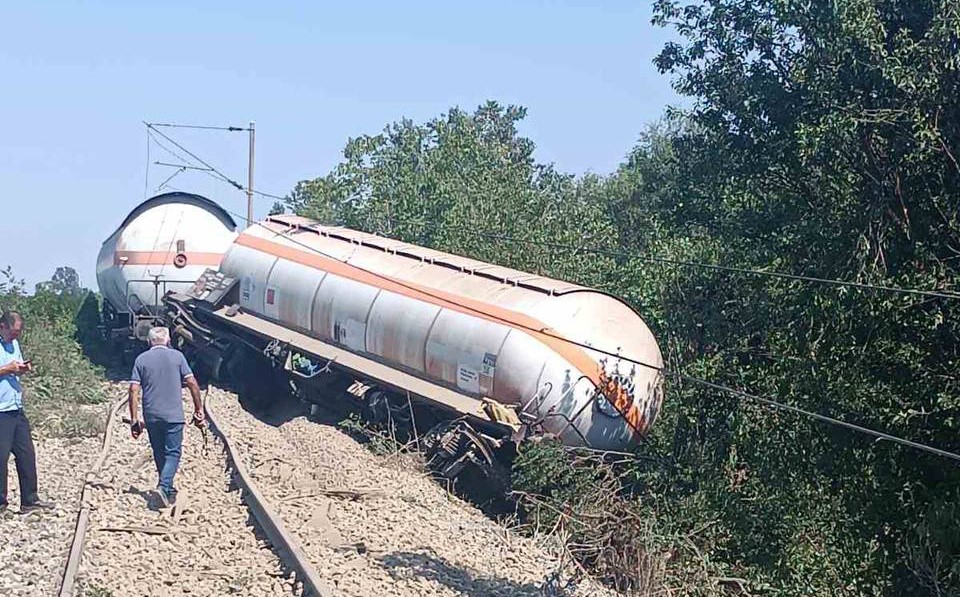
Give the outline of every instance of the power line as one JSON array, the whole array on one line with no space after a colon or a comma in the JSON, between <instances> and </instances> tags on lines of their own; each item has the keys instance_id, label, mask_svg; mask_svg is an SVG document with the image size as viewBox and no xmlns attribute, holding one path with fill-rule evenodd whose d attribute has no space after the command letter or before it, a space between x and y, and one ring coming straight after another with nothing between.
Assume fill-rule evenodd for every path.
<instances>
[{"instance_id":1,"label":"power line","mask_svg":"<svg viewBox=\"0 0 960 597\"><path fill-rule=\"evenodd\" d=\"M219 170L203 160L180 144L173 139L153 127L162 125L143 122L145 125L160 135L195 159L199 163L203 164L206 168L190 167L193 169L203 171L214 178L227 183L239 190L246 192L244 187ZM253 193L260 196L281 201L285 201L287 198L256 190L252 190ZM154 138L154 141L162 148L182 161L189 162L190 160L184 158L175 152L165 147ZM172 166L174 164L162 164ZM167 126L176 126L174 125L164 125ZM242 130L250 130L248 129L239 129Z\"/></svg>"},{"instance_id":2,"label":"power line","mask_svg":"<svg viewBox=\"0 0 960 597\"><path fill-rule=\"evenodd\" d=\"M250 129L246 127L224 126L215 126L195 125L172 123L144 123L151 127L163 127L189 129L212 130L218 130L232 132L250 131Z\"/></svg>"},{"instance_id":3,"label":"power line","mask_svg":"<svg viewBox=\"0 0 960 597\"><path fill-rule=\"evenodd\" d=\"M157 129L151 123L143 122L146 126L183 151L196 160L196 161L205 166L218 175L226 182L232 185L239 190L244 190L243 186L228 177L219 170L195 154L173 139L161 131Z\"/></svg>"},{"instance_id":4,"label":"power line","mask_svg":"<svg viewBox=\"0 0 960 597\"><path fill-rule=\"evenodd\" d=\"M144 197L143 195L144 202L147 198L149 178L150 164L151 136L148 128L147 132L146 145L146 163L145 168L144 191Z\"/></svg>"},{"instance_id":5,"label":"power line","mask_svg":"<svg viewBox=\"0 0 960 597\"><path fill-rule=\"evenodd\" d=\"M154 141L159 146L170 154L184 162L191 162L174 151L166 147L151 135L151 131L155 132L174 145L186 153L199 163L206 167L206 170L195 167L190 168L202 171L214 178L227 183L239 190L246 192L244 187L219 170L155 127L162 126L185 128L208 128L219 129L224 127L206 127L186 125L150 123L143 121L148 130L148 134ZM276 195L256 190L252 190L253 193L260 196L284 202L287 198ZM174 164L162 164L172 166ZM251 130L245 128L240 130Z\"/></svg>"},{"instance_id":6,"label":"power line","mask_svg":"<svg viewBox=\"0 0 960 597\"><path fill-rule=\"evenodd\" d=\"M180 164L172 164L157 162L155 164L182 168L186 168L197 171L219 182L224 182L225 178L215 175L209 168L192 165L193 160L187 158L163 144L161 141L154 136L150 129L147 130L148 138L148 143L152 140L157 146L169 155L175 158L181 162ZM148 161L147 168L149 174L149 168L150 164ZM166 185L169 189L176 190L168 185ZM145 191L145 199L146 197L146 189Z\"/></svg>"},{"instance_id":7,"label":"power line","mask_svg":"<svg viewBox=\"0 0 960 597\"><path fill-rule=\"evenodd\" d=\"M537 329L518 322L508 321L501 317L484 312L446 297L442 297L412 286L401 281L338 258L288 236L283 237L294 244L325 257L338 261L363 272L409 289L424 293L434 298L450 302L465 310L474 312L524 330L543 334L578 347L645 367L705 387L728 393L778 409L803 415L825 423L839 426L880 439L886 440L960 462L960 454L951 452L923 444L817 413L761 396L749 393L730 387L647 363L638 359L606 350L551 333L546 329ZM254 224L272 232L277 232L260 222ZM237 214L230 212L234 216L241 217Z\"/></svg>"},{"instance_id":8,"label":"power line","mask_svg":"<svg viewBox=\"0 0 960 597\"><path fill-rule=\"evenodd\" d=\"M156 165L178 168L184 170L210 171L210 169L205 167L200 167L184 164L178 164L156 161L152 163Z\"/></svg>"},{"instance_id":9,"label":"power line","mask_svg":"<svg viewBox=\"0 0 960 597\"><path fill-rule=\"evenodd\" d=\"M190 159L183 156L165 145L158 139L154 136L152 131L149 128L147 131L149 137L157 146L163 150L169 155L179 160L184 163L193 164L193 160Z\"/></svg>"},{"instance_id":10,"label":"power line","mask_svg":"<svg viewBox=\"0 0 960 597\"><path fill-rule=\"evenodd\" d=\"M271 194L255 190L254 189L253 193L264 197L273 199L281 201L286 201L286 198Z\"/></svg>"},{"instance_id":11,"label":"power line","mask_svg":"<svg viewBox=\"0 0 960 597\"><path fill-rule=\"evenodd\" d=\"M655 256L649 256L604 249L571 245L559 243L518 238L468 227L447 225L446 228L485 238L520 244L616 257L687 267L707 269L726 272L769 277L844 287L851 287L865 290L891 292L945 299L960 299L960 293L915 289L871 284L794 274L680 260ZM437 227L437 223L420 222L393 218L394 222L422 227Z\"/></svg>"},{"instance_id":12,"label":"power line","mask_svg":"<svg viewBox=\"0 0 960 597\"><path fill-rule=\"evenodd\" d=\"M157 192L159 192L167 183L179 174L186 171L186 167L180 167L176 170L157 187Z\"/></svg>"},{"instance_id":13,"label":"power line","mask_svg":"<svg viewBox=\"0 0 960 597\"><path fill-rule=\"evenodd\" d=\"M936 455L960 461L960 455L874 430L842 420L809 411L793 406L777 402L767 398L749 393L694 377L683 374L678 374L681 379L714 389L723 391L776 408L804 415L826 423L840 426L884 440L891 441L909 447L929 452Z\"/></svg>"}]
</instances>

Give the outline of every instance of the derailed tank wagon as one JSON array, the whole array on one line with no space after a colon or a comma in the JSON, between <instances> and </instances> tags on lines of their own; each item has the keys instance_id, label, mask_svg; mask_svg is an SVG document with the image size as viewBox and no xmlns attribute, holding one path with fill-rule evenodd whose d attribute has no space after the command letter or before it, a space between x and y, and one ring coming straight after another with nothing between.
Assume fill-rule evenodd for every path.
<instances>
[{"instance_id":1,"label":"derailed tank wagon","mask_svg":"<svg viewBox=\"0 0 960 597\"><path fill-rule=\"evenodd\" d=\"M241 233L231 244L218 269L210 269L187 291L169 292L163 300L167 322L189 352L219 378L245 377L250 381L281 375L306 400L324 403L340 393L362 402L371 415L393 423L431 425L425 440L429 451L443 473L453 477L466 463L489 464L496 450L531 433L549 433L567 444L606 450L629 450L655 421L662 399L662 357L655 339L639 315L619 299L592 289L340 227L328 227L298 216L273 216Z\"/></svg>"},{"instance_id":2,"label":"derailed tank wagon","mask_svg":"<svg viewBox=\"0 0 960 597\"><path fill-rule=\"evenodd\" d=\"M213 201L199 195L181 192L172 192L151 197L134 208L103 244L98 255L96 275L103 302L102 318L110 338L126 346L130 340L144 340L151 323L161 321L162 306L161 299L168 292L183 292L190 288L207 268L218 267L226 251L237 236L236 224L230 215Z\"/></svg>"}]
</instances>

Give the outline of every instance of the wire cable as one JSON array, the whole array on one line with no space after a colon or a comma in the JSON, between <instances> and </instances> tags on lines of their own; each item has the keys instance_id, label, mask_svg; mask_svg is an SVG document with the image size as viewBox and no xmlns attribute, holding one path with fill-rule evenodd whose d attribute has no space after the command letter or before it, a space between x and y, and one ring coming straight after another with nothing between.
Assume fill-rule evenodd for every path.
<instances>
[{"instance_id":1,"label":"wire cable","mask_svg":"<svg viewBox=\"0 0 960 597\"><path fill-rule=\"evenodd\" d=\"M512 322L448 298L439 296L399 280L345 261L286 235L282 236L286 239L296 245L327 258L332 259L373 276L444 301L450 302L465 310L474 312L524 330L540 333L584 349L592 351L657 371L665 375L671 375L694 384L730 394L774 408L806 416L825 423L839 426L880 439L893 442L960 462L960 454L947 451L858 425L839 419L816 413L771 399L675 371L670 370L665 367L650 364L629 356L609 351L552 333L546 328L537 329L518 322ZM261 222L253 223L275 234L280 234ZM234 216L241 217L237 214L230 212Z\"/></svg>"},{"instance_id":2,"label":"wire cable","mask_svg":"<svg viewBox=\"0 0 960 597\"><path fill-rule=\"evenodd\" d=\"M827 423L847 428L857 432L869 435L881 440L891 441L908 447L932 453L939 456L952 459L960 462L960 454L947 451L908 440L889 434L871 429L842 420L809 411L760 396L683 374L678 374L679 378L700 385L717 390L733 394L743 398L764 404L771 407L796 413Z\"/></svg>"},{"instance_id":3,"label":"wire cable","mask_svg":"<svg viewBox=\"0 0 960 597\"><path fill-rule=\"evenodd\" d=\"M232 185L239 190L244 190L243 186L228 177L219 170L192 152L158 129L154 128L154 125L144 122L146 126L183 151L193 158L198 162L220 176L226 182Z\"/></svg>"},{"instance_id":4,"label":"wire cable","mask_svg":"<svg viewBox=\"0 0 960 597\"><path fill-rule=\"evenodd\" d=\"M285 201L287 197L282 197L275 195L255 190L254 189L253 193L264 197L273 199L281 201Z\"/></svg>"},{"instance_id":5,"label":"wire cable","mask_svg":"<svg viewBox=\"0 0 960 597\"><path fill-rule=\"evenodd\" d=\"M181 128L185 129L218 130L232 132L249 131L250 129L246 127L224 126L217 126L195 125L172 123L144 123L149 126L154 127Z\"/></svg>"},{"instance_id":6,"label":"wire cable","mask_svg":"<svg viewBox=\"0 0 960 597\"><path fill-rule=\"evenodd\" d=\"M152 131L148 129L148 134L150 138L155 144L169 155L181 161L182 162L200 170L206 171L210 170L207 168L197 168L195 165L195 161L187 158L166 146L158 139L154 136Z\"/></svg>"},{"instance_id":7,"label":"wire cable","mask_svg":"<svg viewBox=\"0 0 960 597\"><path fill-rule=\"evenodd\" d=\"M173 174L172 174L160 184L157 188L157 192L163 189L166 184L179 174L186 171L186 167L180 167L175 170Z\"/></svg>"},{"instance_id":8,"label":"wire cable","mask_svg":"<svg viewBox=\"0 0 960 597\"><path fill-rule=\"evenodd\" d=\"M163 166L178 168L185 170L190 170L209 171L209 168L203 167L199 167L191 165L185 164L178 164L156 161L152 164Z\"/></svg>"},{"instance_id":9,"label":"wire cable","mask_svg":"<svg viewBox=\"0 0 960 597\"><path fill-rule=\"evenodd\" d=\"M145 201L147 198L149 182L150 162L151 138L149 129L147 130L146 147L146 161L145 168L144 191L143 200Z\"/></svg>"},{"instance_id":10,"label":"wire cable","mask_svg":"<svg viewBox=\"0 0 960 597\"><path fill-rule=\"evenodd\" d=\"M246 190L242 185L231 178L199 157L171 138L160 131L152 128L156 126L179 126L182 128L204 128L202 127L187 127L187 125L162 125L143 122L146 126L162 136L192 157L206 168L190 167L203 172L214 179L220 180L229 184L242 192L246 192ZM287 198L257 190L253 190L253 194L280 201L285 201ZM184 162L188 162L192 161L183 157L170 149L163 146L159 141L154 138L155 142L169 153ZM218 127L207 127L210 128L220 128Z\"/></svg>"}]
</instances>

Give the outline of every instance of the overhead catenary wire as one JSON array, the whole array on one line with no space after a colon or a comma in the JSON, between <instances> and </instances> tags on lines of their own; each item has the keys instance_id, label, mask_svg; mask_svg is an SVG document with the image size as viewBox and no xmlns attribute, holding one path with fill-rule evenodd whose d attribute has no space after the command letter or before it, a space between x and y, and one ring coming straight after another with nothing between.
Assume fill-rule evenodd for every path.
<instances>
[{"instance_id":1,"label":"overhead catenary wire","mask_svg":"<svg viewBox=\"0 0 960 597\"><path fill-rule=\"evenodd\" d=\"M179 168L183 170L189 170L210 171L210 169L205 167L199 167L191 165L183 164L178 164L156 161L152 164L163 166Z\"/></svg>"},{"instance_id":2,"label":"overhead catenary wire","mask_svg":"<svg viewBox=\"0 0 960 597\"><path fill-rule=\"evenodd\" d=\"M193 159L188 158L168 147L153 135L153 130L149 124L147 123L148 149L150 140L169 155L179 160L180 164L167 163L156 161L157 165L180 168L161 184L158 190L165 186L172 189L167 183L178 174L188 169L197 171L218 181L226 182L238 190L244 191L241 185L222 172L187 149L168 136L159 131L155 131L192 157ZM259 191L253 190L254 194L283 201L285 198ZM194 166L194 160L204 166ZM149 160L147 166L147 176L149 176Z\"/></svg>"},{"instance_id":3,"label":"overhead catenary wire","mask_svg":"<svg viewBox=\"0 0 960 597\"><path fill-rule=\"evenodd\" d=\"M446 297L441 297L402 281L351 263L347 260L340 259L289 236L283 235L284 239L302 248L327 258L335 260L373 276L444 301L450 302L465 310L475 312L518 328L546 335L572 345L647 368L700 386L727 393L773 408L805 416L821 422L842 427L863 434L960 462L960 454L916 442L839 419L780 402L776 400L706 380L677 371L670 370L665 367L651 364L630 356L610 351L552 333L548 328L538 329L516 322L508 321L496 315L484 312ZM254 222L254 224L275 234L280 234L261 222ZM241 217L237 214L230 212L234 216Z\"/></svg>"},{"instance_id":4,"label":"overhead catenary wire","mask_svg":"<svg viewBox=\"0 0 960 597\"><path fill-rule=\"evenodd\" d=\"M775 401L770 399L684 374L679 374L680 379L713 389L722 391L775 408L799 414L830 424L844 427L857 432L875 437L879 439L894 442L912 448L924 451L960 462L960 454L958 454L895 436L845 421Z\"/></svg>"},{"instance_id":5,"label":"overhead catenary wire","mask_svg":"<svg viewBox=\"0 0 960 597\"><path fill-rule=\"evenodd\" d=\"M223 126L195 125L175 123L144 123L149 126L154 127L179 128L186 129L213 130L218 130L232 132L250 131L249 127Z\"/></svg>"},{"instance_id":6,"label":"overhead catenary wire","mask_svg":"<svg viewBox=\"0 0 960 597\"><path fill-rule=\"evenodd\" d=\"M727 393L777 409L802 415L824 423L839 426L863 434L960 462L960 454L919 443L832 417L827 416L734 388L678 372L671 371L664 367L650 364L629 356L609 351L551 333L546 329L537 329L483 313L488 317L492 317L514 326L550 336L564 342L611 357L623 360L704 387ZM868 284L750 269L682 261L649 256L648 259L683 266L700 267L747 274L765 275L809 282L855 287L867 290L876 290L952 299L960 298L960 294L955 294ZM420 292L425 292L403 282L338 258L285 235L287 240L310 251L345 264L371 275ZM551 248L575 249L581 251L620 257L641 257L622 252L597 249L586 249L560 243L548 243L540 241L530 241ZM223 180L243 191L242 187L212 166L159 131L155 131L221 176ZM501 235L468 229L485 237L491 237L507 241L524 241ZM451 301L466 310L480 313L478 309ZM253 224L275 233L272 229L260 222L254 220ZM257 192L261 196L283 200L280 196ZM243 216L227 210L230 214L243 220ZM449 302L449 298L433 296Z\"/></svg>"},{"instance_id":7,"label":"overhead catenary wire","mask_svg":"<svg viewBox=\"0 0 960 597\"><path fill-rule=\"evenodd\" d=\"M157 163L161 165L168 165L177 167L187 165L188 169L197 171L219 182L226 182L227 179L214 173L210 168L192 165L193 161L183 156L165 145L148 131L151 139L159 148L163 150L169 155L181 161L181 164L165 164ZM167 185L167 188L174 188Z\"/></svg>"},{"instance_id":8,"label":"overhead catenary wire","mask_svg":"<svg viewBox=\"0 0 960 597\"><path fill-rule=\"evenodd\" d=\"M146 147L146 163L145 168L144 189L144 193L143 200L145 201L147 198L149 183L150 159L151 141L151 137L149 129L147 130Z\"/></svg>"},{"instance_id":9,"label":"overhead catenary wire","mask_svg":"<svg viewBox=\"0 0 960 597\"><path fill-rule=\"evenodd\" d=\"M187 165L194 169L208 173L213 172L207 167L199 167L195 165L194 160L186 157L167 146L154 135L152 130L148 129L147 132L150 140L166 153L180 161L180 165ZM212 176L217 180L222 180L220 177Z\"/></svg>"},{"instance_id":10,"label":"overhead catenary wire","mask_svg":"<svg viewBox=\"0 0 960 597\"><path fill-rule=\"evenodd\" d=\"M176 170L159 185L158 184L157 190L158 192L163 189L165 185L175 177L186 170L186 167L180 167Z\"/></svg>"},{"instance_id":11,"label":"overhead catenary wire","mask_svg":"<svg viewBox=\"0 0 960 597\"><path fill-rule=\"evenodd\" d=\"M144 122L148 129L152 130L158 134L201 164L210 169L210 171L218 175L225 181L241 191L245 188L239 183L233 180L228 177L215 167L210 164L158 129L150 123Z\"/></svg>"}]
</instances>

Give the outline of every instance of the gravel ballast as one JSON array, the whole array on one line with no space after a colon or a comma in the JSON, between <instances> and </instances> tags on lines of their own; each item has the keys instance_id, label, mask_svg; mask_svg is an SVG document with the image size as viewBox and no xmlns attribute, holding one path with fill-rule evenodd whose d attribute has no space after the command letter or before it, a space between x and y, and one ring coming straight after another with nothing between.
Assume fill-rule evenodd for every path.
<instances>
[{"instance_id":1,"label":"gravel ballast","mask_svg":"<svg viewBox=\"0 0 960 597\"><path fill-rule=\"evenodd\" d=\"M334 425L309 420L305 406L283 395L272 409L254 414L242 407L232 393L211 386L206 400L262 494L301 546L323 582L325 596L440 596L607 595L611 593L586 582L575 586L557 557L556 545L520 535L493 520L431 478L415 459L402 455L377 456ZM202 433L192 427L185 427L183 454L176 484L180 491L176 508L163 508L155 494L156 472L146 435L132 440L127 425L114 425L110 449L102 470L92 476L88 491L89 523L75 593L79 597L153 597L243 595L301 595L303 590L262 533L234 484L221 443L210 433L205 446ZM57 595L74 528L85 474L94 466L101 439L78 440L37 440L41 496L59 503L55 510L22 516L13 512L0 520L0 596ZM10 468L12 512L19 501L12 458Z\"/></svg>"},{"instance_id":2,"label":"gravel ballast","mask_svg":"<svg viewBox=\"0 0 960 597\"><path fill-rule=\"evenodd\" d=\"M242 408L232 393L212 388L207 402L240 452L257 483L289 529L296 535L318 571L337 595L361 596L442 595L497 596L557 594L598 595L605 592L584 585L563 593L551 591L549 580L563 577L559 562L548 547L503 527L470 504L449 493L421 469L392 456L376 456L336 426L309 421L304 408L291 408L289 402L258 418Z\"/></svg>"},{"instance_id":3,"label":"gravel ballast","mask_svg":"<svg viewBox=\"0 0 960 597\"><path fill-rule=\"evenodd\" d=\"M84 474L94 463L101 441L95 438L73 439L35 437L40 499L55 501L56 507L50 511L37 511L24 515L18 514L20 494L13 456L8 462L8 491L9 511L0 520L0 595L7 597L33 597L57 594L76 522Z\"/></svg>"},{"instance_id":4,"label":"gravel ballast","mask_svg":"<svg viewBox=\"0 0 960 597\"><path fill-rule=\"evenodd\" d=\"M299 588L259 531L238 491L233 485L221 444L210 436L205 451L202 433L194 427L185 426L182 461L175 483L179 491L177 506L164 509L154 491L157 475L146 434L133 441L127 425L116 425L112 448L102 473L92 486L90 526L81 562L79 580L82 595L97 593L114 597L153 597L243 595L300 595Z\"/></svg>"}]
</instances>

